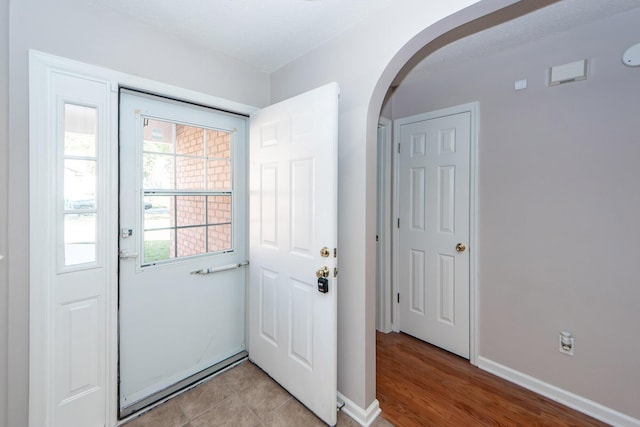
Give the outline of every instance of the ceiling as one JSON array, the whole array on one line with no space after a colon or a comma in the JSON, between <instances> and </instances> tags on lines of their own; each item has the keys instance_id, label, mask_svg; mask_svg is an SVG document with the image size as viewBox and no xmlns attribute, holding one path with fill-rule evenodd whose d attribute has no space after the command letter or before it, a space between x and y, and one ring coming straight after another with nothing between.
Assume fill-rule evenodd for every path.
<instances>
[{"instance_id":1,"label":"ceiling","mask_svg":"<svg viewBox=\"0 0 640 427\"><path fill-rule=\"evenodd\" d=\"M179 0L85 0L91 4L108 8L164 30L178 36L240 60L265 72L272 72L319 46L363 20L369 15L392 5L393 0Z\"/></svg>"},{"instance_id":2,"label":"ceiling","mask_svg":"<svg viewBox=\"0 0 640 427\"><path fill-rule=\"evenodd\" d=\"M179 0L84 0L92 5L111 9L195 43L238 59L264 72L272 72L346 31L372 14L394 6L393 0ZM563 0L537 11L454 42L433 53L422 62L419 67L433 66L463 58L467 59L557 33L596 19L640 7L640 0Z\"/></svg>"},{"instance_id":3,"label":"ceiling","mask_svg":"<svg viewBox=\"0 0 640 427\"><path fill-rule=\"evenodd\" d=\"M640 0L563 0L520 17L453 42L428 55L411 70L405 78L408 80L421 75L425 69L432 69L485 56L495 52L515 47L551 35L560 33L597 20L633 9L640 8Z\"/></svg>"}]
</instances>

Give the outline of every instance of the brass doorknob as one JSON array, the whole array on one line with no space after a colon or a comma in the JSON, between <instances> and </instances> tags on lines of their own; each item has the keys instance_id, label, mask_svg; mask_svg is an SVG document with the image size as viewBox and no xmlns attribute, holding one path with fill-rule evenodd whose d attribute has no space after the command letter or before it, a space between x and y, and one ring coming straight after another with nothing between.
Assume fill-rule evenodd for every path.
<instances>
[{"instance_id":1,"label":"brass doorknob","mask_svg":"<svg viewBox=\"0 0 640 427\"><path fill-rule=\"evenodd\" d=\"M326 266L324 266L315 272L318 278L327 278L329 277L330 271L328 267Z\"/></svg>"},{"instance_id":2,"label":"brass doorknob","mask_svg":"<svg viewBox=\"0 0 640 427\"><path fill-rule=\"evenodd\" d=\"M464 252L466 250L466 246L462 243L458 243L455 248L457 252Z\"/></svg>"}]
</instances>

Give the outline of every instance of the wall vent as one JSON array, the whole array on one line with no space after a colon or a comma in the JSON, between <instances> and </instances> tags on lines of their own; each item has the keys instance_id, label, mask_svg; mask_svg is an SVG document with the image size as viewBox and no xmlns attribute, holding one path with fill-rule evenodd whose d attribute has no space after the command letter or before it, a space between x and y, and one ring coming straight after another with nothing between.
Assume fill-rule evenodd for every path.
<instances>
[{"instance_id":1,"label":"wall vent","mask_svg":"<svg viewBox=\"0 0 640 427\"><path fill-rule=\"evenodd\" d=\"M562 84L574 82L587 79L587 60L585 59L562 65L554 66L549 69L549 87Z\"/></svg>"}]
</instances>

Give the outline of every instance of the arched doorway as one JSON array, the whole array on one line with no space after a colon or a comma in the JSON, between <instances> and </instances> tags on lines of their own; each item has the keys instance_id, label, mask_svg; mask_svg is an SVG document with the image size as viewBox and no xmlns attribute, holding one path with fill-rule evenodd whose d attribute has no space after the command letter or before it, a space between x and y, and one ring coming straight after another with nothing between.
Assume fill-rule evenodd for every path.
<instances>
[{"instance_id":1,"label":"arched doorway","mask_svg":"<svg viewBox=\"0 0 640 427\"><path fill-rule=\"evenodd\" d=\"M423 65L426 59L436 52L441 55L436 61L447 56L441 52L447 50L452 44L463 45L464 39L468 37L519 18L557 2L559 0L550 0L535 4L514 4L484 15L445 32L428 42L416 51L410 59L403 63L395 61L404 49L399 52L389 64L379 82L371 102L369 114L375 114L379 110L378 117L379 123L387 122L388 127L389 119L397 117L390 106L394 97L394 92L402 83L407 76L412 74L412 70ZM395 306L399 301L399 296L396 288L387 283L381 284L378 277L376 283L377 290L376 303L377 310L384 309L386 321L378 323L378 316L376 321L379 329L391 330L391 323L397 323L397 314L390 316L390 312L397 311ZM381 224L386 224L391 230L382 230L391 235L394 229L399 227L399 219L394 216L398 212L393 212L387 204L399 201L394 199L393 202L387 200L384 207L378 203L378 209L386 212L379 212L378 216L385 214L386 218L378 218L377 225L376 242L380 243L380 234L388 234L380 231ZM476 366L476 350L475 325L477 317L475 303L472 303L470 309L471 325L470 348L470 362ZM374 102L378 91L384 89L383 80L389 72L399 65L401 66L388 86L379 107ZM386 180L393 180L396 175L389 175L391 170L397 167L396 160L386 160L389 164L377 167L377 185L380 186L380 173L384 174ZM378 160L395 156L397 150L395 146L385 148L390 152L377 154ZM389 237L383 243L385 248L381 251L387 254L391 252L388 247L399 243L393 239ZM420 35L416 36L414 40L428 32L432 28L453 18L452 16L424 30ZM382 271L386 272L393 262L386 262L383 268L378 265L376 272ZM475 301L475 280L472 280L470 300ZM398 281L397 277L384 272L387 276L386 281ZM391 295L383 295L384 302L380 297L382 292L388 292L392 289ZM500 36L485 36L485 40L492 39L495 44L495 38ZM472 186L474 186L475 177L471 177ZM411 42L403 48L410 49ZM386 182L385 187L392 188L390 184ZM475 277L475 271L471 270L470 274ZM393 330L398 330L398 325L394 325ZM477 260L473 260L472 265L476 264ZM467 9L455 15L461 14L467 10ZM377 251L382 250L377 245ZM451 107L447 105L439 108Z\"/></svg>"},{"instance_id":2,"label":"arched doorway","mask_svg":"<svg viewBox=\"0 0 640 427\"><path fill-rule=\"evenodd\" d=\"M511 77L507 77L506 82L504 78L503 78L503 82L508 86L507 89L509 92L510 96L515 96L519 95L524 94L524 96L532 96L534 91L538 91L543 94L543 96L563 98L566 99L564 100L565 104L569 98L566 98L567 95L557 95L561 92L555 90L554 88L551 88L546 84L544 74L546 66L551 66L563 64L565 62L569 62L568 60L564 60L561 55L553 56L555 55L545 55L550 52L554 52L554 47L556 47L549 43L546 46L547 50L541 61L539 56L535 71L538 72L539 70L539 74L533 74L535 78L540 80L531 82L534 77L530 77L529 84L530 82L529 92L515 92L519 89L513 87L514 81L519 81L518 78L514 78L513 80L509 81ZM599 51L586 49L582 50L578 49L575 44L573 45L567 43L566 47L564 44L558 42L555 46L563 46L556 49L561 52L564 50L565 56L570 55L574 55L577 60L578 57L595 58L594 62L594 66L604 66L605 63L607 67L611 67L612 71L616 67L614 72L619 73L625 72L625 76L632 71L623 67L620 63L619 55L608 55L605 49ZM573 85L569 85L562 87L568 91L574 90L578 93L580 92L587 93L589 88L588 86L594 87L599 83L593 82L587 83L580 86L579 84ZM615 44L609 41L609 46L612 48L620 44L622 46L616 47L620 52L624 51L630 41L625 35L621 35ZM496 346L496 340L486 339L488 334L484 334L485 339L483 343L483 354L492 353L486 349ZM625 407L621 404L624 402L624 398L620 395L617 400L615 399L608 399L611 403L612 407L616 407L616 405L620 405L623 409ZM505 123L509 123L509 118L513 119L512 115L505 114L501 116L500 115L500 119L505 121ZM543 127L548 125L548 122L543 119L548 118L546 114L543 114L544 117L539 117L541 120L541 126ZM491 180L492 184L496 184L498 182L496 178L491 174L487 173L488 179ZM489 314L493 326L495 327L496 323L495 322L498 316L494 314ZM497 214L498 210L493 208L488 210L492 217L497 217L496 212ZM430 94L435 92L421 91L423 92L419 92L421 96L425 96L425 94ZM483 313L483 317L486 326L487 313L487 312L486 309ZM474 68L478 73L486 72L486 69ZM402 79L400 76L392 85L395 87ZM545 111L542 105L537 105L537 111ZM401 115L395 117L403 117L401 114L406 114L407 108L404 108L402 113L398 113ZM560 7L566 7L566 2L562 2L557 5ZM491 167L498 164L490 160L488 163ZM465 74L461 73L455 75L459 78L464 75L469 76L469 73ZM616 22L625 22L622 16L618 16L619 19ZM576 33L573 37L577 37L577 34L584 35L585 31ZM616 12L621 15L625 11L620 9ZM499 119L495 116L495 111L494 114L493 121L494 123ZM539 65L545 61L543 60L548 60L548 64L544 65ZM437 85L425 85L425 87L428 86L432 89ZM551 263L551 261L541 258L546 263ZM623 111L619 111L619 114L623 115L627 114ZM571 194L568 192L564 192L564 197ZM517 363L513 363L508 366L518 366ZM494 149L497 147L493 144L489 146ZM504 144L500 144L500 147L504 148L506 146ZM513 169L513 164L518 164L517 160L516 162L511 162ZM527 328L527 330L532 330L536 327L530 327L532 328ZM442 74L434 74L439 77L442 77ZM496 69L500 69L500 65L496 65ZM627 413L633 413L629 409L627 409ZM524 78L528 76L523 75L518 77ZM519 199L522 203L524 196ZM613 91L615 86L616 85L611 85ZM599 133L598 129L593 130L597 133ZM591 140L587 137L582 140ZM598 57L592 53L597 52ZM415 85L411 87L415 90L416 86ZM524 346L531 347L528 343ZM624 31L620 30L619 33L624 33ZM577 316L571 315L572 319ZM595 81L596 77L594 74L593 78ZM535 84L538 87L531 87ZM588 40L590 39L584 38L582 40ZM462 87L467 87L463 83ZM495 133L490 134L495 137ZM504 177L502 177L502 182L504 182ZM492 197L491 202L495 201ZM605 19L600 17L596 19ZM530 129L530 126L524 129ZM612 18L610 22L614 22ZM561 41L565 42L568 40L563 40ZM440 84L443 84L442 81L441 79ZM530 110L528 114L532 114ZM575 151L575 153L579 153L579 151ZM507 163L503 159L502 162ZM598 400L596 401L600 402L603 400ZM571 114L566 117L571 117ZM522 151L527 152L527 149ZM526 186L521 187L526 189ZM552 349L557 352L557 349ZM523 182L517 181L521 184ZM573 139L571 138L564 138L567 139ZM519 67L513 67L517 69ZM622 96L620 93L618 96ZM509 104L513 106L515 104ZM578 131L576 134L580 134ZM552 139L551 137L546 139ZM572 164L570 161L568 164ZM561 192L557 193L561 195ZM503 77L505 76L503 75L500 76ZM537 135L540 137L542 135ZM511 295L513 293L508 293ZM569 208L569 205L566 206ZM568 53L566 52L568 49ZM425 103L425 105L429 103ZM578 104L574 104L577 106ZM413 113L415 114L415 110ZM495 296L495 292L493 295ZM488 306L484 306L485 308ZM543 376L541 375L539 378ZM406 90L405 95L406 97ZM595 69L594 72L595 75Z\"/></svg>"}]
</instances>

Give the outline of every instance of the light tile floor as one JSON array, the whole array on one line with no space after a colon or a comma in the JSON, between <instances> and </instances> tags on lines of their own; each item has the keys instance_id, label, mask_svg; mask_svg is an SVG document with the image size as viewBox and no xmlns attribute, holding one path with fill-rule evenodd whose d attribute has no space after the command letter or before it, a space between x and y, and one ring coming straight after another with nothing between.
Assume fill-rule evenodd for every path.
<instances>
[{"instance_id":1,"label":"light tile floor","mask_svg":"<svg viewBox=\"0 0 640 427\"><path fill-rule=\"evenodd\" d=\"M325 424L255 365L247 361L167 402L125 424L124 427L212 427L216 426L251 427L289 427L324 426ZM358 427L357 423L343 412L339 412L337 425L341 427ZM377 427L393 427L390 423L379 416L372 426Z\"/></svg>"}]
</instances>

